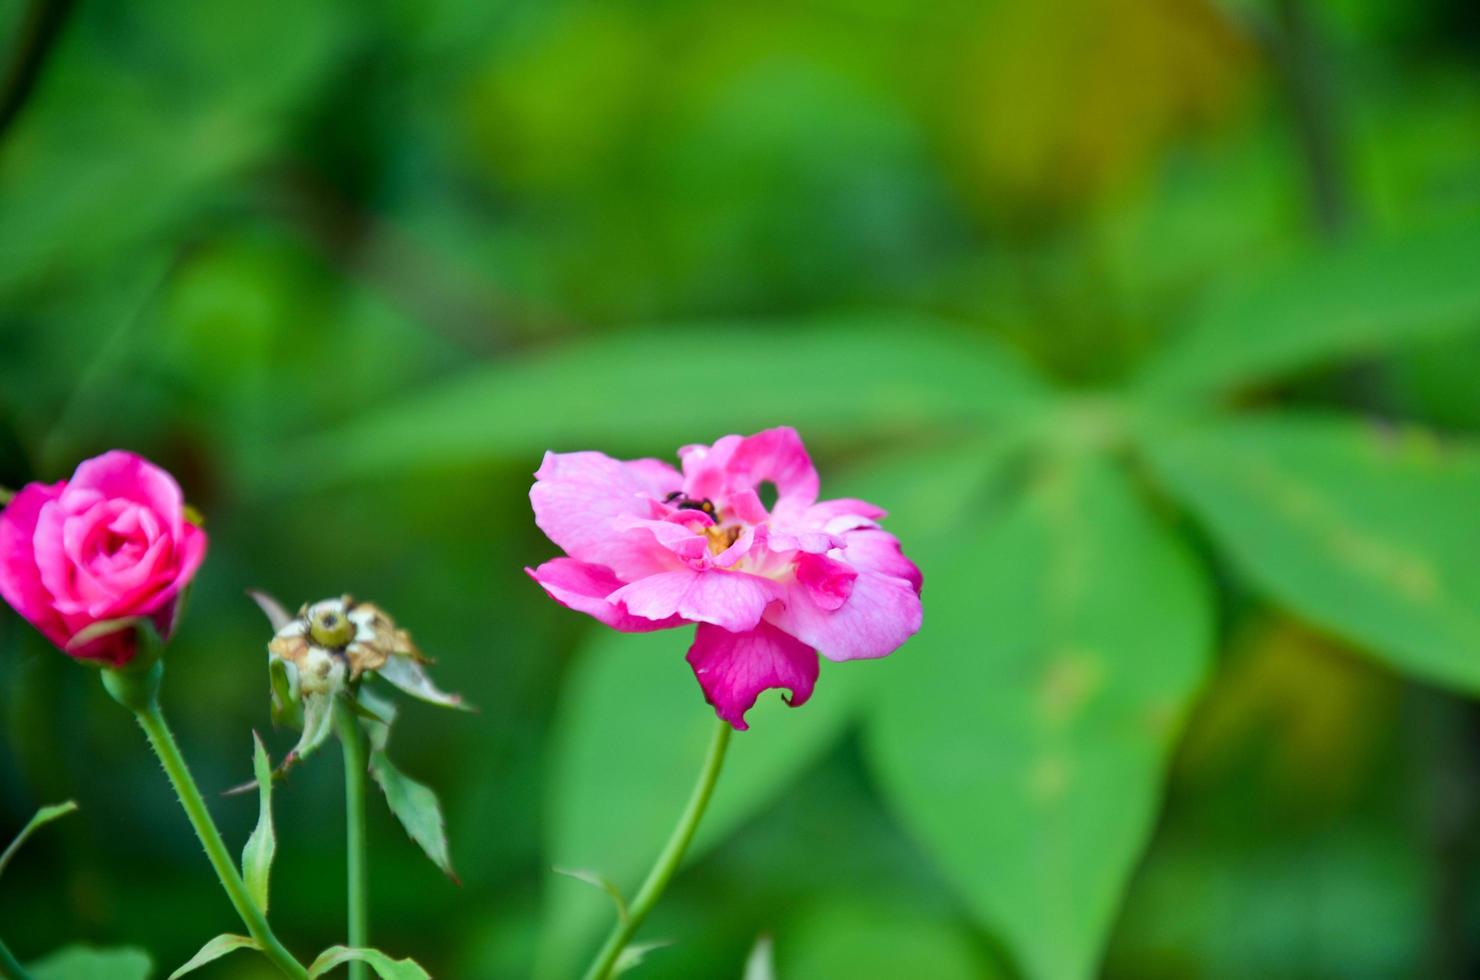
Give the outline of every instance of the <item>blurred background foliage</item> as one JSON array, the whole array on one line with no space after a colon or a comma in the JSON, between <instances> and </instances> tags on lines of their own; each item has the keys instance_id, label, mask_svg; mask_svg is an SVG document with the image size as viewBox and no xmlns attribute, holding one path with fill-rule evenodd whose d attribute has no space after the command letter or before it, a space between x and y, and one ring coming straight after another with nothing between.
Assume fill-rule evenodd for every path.
<instances>
[{"instance_id":1,"label":"blurred background foliage","mask_svg":"<svg viewBox=\"0 0 1480 980\"><path fill-rule=\"evenodd\" d=\"M773 936L779 977L1462 977L1480 970L1480 720L1470 699L1480 683L1480 16L1467 0L1155 0L695 2L77 2L0 137L0 484L61 478L82 456L124 445L171 467L208 518L213 547L170 661L166 706L208 795L248 778L251 728L269 731L263 621L242 590L262 586L291 603L351 591L386 605L439 660L438 679L481 707L473 718L409 707L397 740L404 768L442 792L462 887L449 884L381 810L371 807L376 943L448 977L569 976L610 914L602 895L548 871L552 864L597 868L631 889L678 811L710 722L674 635L609 636L545 599L519 570L549 556L524 496L544 448L668 456L676 445L779 423L799 426L823 468L825 494L876 498L926 573L926 629L893 659L824 670L814 701L796 712L768 699L736 746L698 852L645 934L677 942L648 956L642 977L738 977L757 934ZM27 958L74 940L147 947L163 976L232 918L138 734L97 685L8 614L0 619L0 839L42 803L75 796L83 811L30 842L0 888L3 934ZM272 916L288 944L305 952L341 939L343 858L337 761L317 757L278 793L280 852ZM0 2L9 65L25 45L28 3ZM245 840L256 803L233 797L214 806L230 840ZM261 963L228 957L202 976L260 977Z\"/></svg>"}]
</instances>

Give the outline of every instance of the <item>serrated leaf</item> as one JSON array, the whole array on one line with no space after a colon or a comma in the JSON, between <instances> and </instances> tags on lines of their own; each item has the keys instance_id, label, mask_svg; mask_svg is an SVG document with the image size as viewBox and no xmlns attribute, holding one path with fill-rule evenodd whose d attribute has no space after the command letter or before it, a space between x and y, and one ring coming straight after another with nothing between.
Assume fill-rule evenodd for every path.
<instances>
[{"instance_id":1,"label":"serrated leaf","mask_svg":"<svg viewBox=\"0 0 1480 980\"><path fill-rule=\"evenodd\" d=\"M43 806L33 816L0 855L0 874L2 874L10 861L27 839L36 831L47 824L52 822L77 810L79 805L70 800L59 804Z\"/></svg>"},{"instance_id":2,"label":"serrated leaf","mask_svg":"<svg viewBox=\"0 0 1480 980\"><path fill-rule=\"evenodd\" d=\"M612 453L692 442L697 434L752 431L782 422L840 437L880 437L1010 416L1041 397L1043 385L1012 355L978 332L919 316L886 314L804 321L793 324L676 324L665 330L633 331L562 345L555 351L502 360L437 383L435 390L397 403L354 424L278 452L260 479L301 491L305 475L328 483L419 466L492 459L533 458L548 448L598 445ZM725 373L750 380L721 399L696 399L681 385L655 384L653 379L684 376L691 371L693 338L702 338L705 348L725 351ZM529 412L535 403L559 405L559 411Z\"/></svg>"},{"instance_id":3,"label":"serrated leaf","mask_svg":"<svg viewBox=\"0 0 1480 980\"><path fill-rule=\"evenodd\" d=\"M1179 541L1153 517L1121 471L1094 457L1049 462L1001 514L978 514L958 526L953 546L922 566L928 588L925 627L904 656L888 658L866 731L868 756L887 798L983 924L1003 939L1027 977L1072 980L1094 974L1123 890L1155 822L1166 755L1209 661L1213 639L1211 603L1204 577Z\"/></svg>"},{"instance_id":4,"label":"serrated leaf","mask_svg":"<svg viewBox=\"0 0 1480 980\"><path fill-rule=\"evenodd\" d=\"M1349 360L1419 340L1480 327L1480 230L1473 221L1378 238L1358 239L1300 256L1247 281L1229 282L1209 295L1185 332L1170 343L1141 379L1142 390L1158 393L1214 392L1241 384L1260 381L1312 365Z\"/></svg>"},{"instance_id":5,"label":"serrated leaf","mask_svg":"<svg viewBox=\"0 0 1480 980\"><path fill-rule=\"evenodd\" d=\"M188 961L172 973L166 980L175 980L198 969L203 966L239 949L248 949L261 950L260 945L251 937L232 934L224 934L216 937L208 942Z\"/></svg>"},{"instance_id":6,"label":"serrated leaf","mask_svg":"<svg viewBox=\"0 0 1480 980\"><path fill-rule=\"evenodd\" d=\"M130 947L99 949L81 945L72 945L56 951L26 966L33 980L139 980L149 980L153 970L152 960L146 951Z\"/></svg>"},{"instance_id":7,"label":"serrated leaf","mask_svg":"<svg viewBox=\"0 0 1480 980\"><path fill-rule=\"evenodd\" d=\"M1249 419L1215 421L1161 438L1148 448L1156 473L1257 586L1308 619L1388 660L1401 670L1473 693L1480 693L1480 478L1480 448L1470 444L1443 446L1431 437L1338 418L1283 414Z\"/></svg>"},{"instance_id":8,"label":"serrated leaf","mask_svg":"<svg viewBox=\"0 0 1480 980\"><path fill-rule=\"evenodd\" d=\"M628 922L630 915L626 900L619 888L609 879L600 873L592 870L554 867L552 871L556 874L586 883L606 893L612 900L617 910L619 921L624 924Z\"/></svg>"},{"instance_id":9,"label":"serrated leaf","mask_svg":"<svg viewBox=\"0 0 1480 980\"><path fill-rule=\"evenodd\" d=\"M342 946L333 946L321 953L309 967L310 980L322 976L339 966L354 961L365 962L383 980L430 980L430 975L420 966L409 958L397 960L378 950L370 948L354 948Z\"/></svg>"},{"instance_id":10,"label":"serrated leaf","mask_svg":"<svg viewBox=\"0 0 1480 980\"><path fill-rule=\"evenodd\" d=\"M429 677L422 663L408 656L391 656L385 664L375 670L377 676L408 694L432 704L464 710L471 710L470 706L466 705L460 695L452 694L440 690Z\"/></svg>"},{"instance_id":11,"label":"serrated leaf","mask_svg":"<svg viewBox=\"0 0 1480 980\"><path fill-rule=\"evenodd\" d=\"M673 945L673 941L653 941L649 942L631 944L624 948L613 965L611 973L613 977L623 975L641 964L649 953Z\"/></svg>"},{"instance_id":12,"label":"serrated leaf","mask_svg":"<svg viewBox=\"0 0 1480 980\"><path fill-rule=\"evenodd\" d=\"M276 840L271 807L272 783L272 765L260 738L253 732L254 750L253 769L259 792L259 819L243 850L242 861L242 873L249 892L260 910L266 915L269 908L269 887L271 868L275 856Z\"/></svg>"},{"instance_id":13,"label":"serrated leaf","mask_svg":"<svg viewBox=\"0 0 1480 980\"><path fill-rule=\"evenodd\" d=\"M455 881L457 877L451 864L445 822L439 802L434 792L425 785L406 776L393 764L383 749L371 752L369 762L371 775L383 791L388 805L407 833L442 871Z\"/></svg>"}]
</instances>

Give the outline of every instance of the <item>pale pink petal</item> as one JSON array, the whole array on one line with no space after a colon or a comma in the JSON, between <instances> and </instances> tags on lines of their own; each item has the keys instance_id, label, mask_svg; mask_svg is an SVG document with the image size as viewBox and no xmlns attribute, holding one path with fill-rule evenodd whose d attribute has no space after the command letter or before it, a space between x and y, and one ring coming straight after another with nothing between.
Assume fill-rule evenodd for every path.
<instances>
[{"instance_id":1,"label":"pale pink petal","mask_svg":"<svg viewBox=\"0 0 1480 980\"><path fill-rule=\"evenodd\" d=\"M759 496L753 489L743 489L729 493L727 501L728 518L751 524L760 524L766 522L770 516Z\"/></svg>"},{"instance_id":2,"label":"pale pink petal","mask_svg":"<svg viewBox=\"0 0 1480 980\"><path fill-rule=\"evenodd\" d=\"M851 594L858 573L852 566L821 554L803 553L796 562L796 578L798 583L806 589L812 601L823 610L832 611L842 607Z\"/></svg>"},{"instance_id":3,"label":"pale pink petal","mask_svg":"<svg viewBox=\"0 0 1480 980\"><path fill-rule=\"evenodd\" d=\"M729 546L722 552L711 559L711 563L718 568L730 568L757 547L766 548L767 529L763 526L759 527L746 526Z\"/></svg>"},{"instance_id":4,"label":"pale pink petal","mask_svg":"<svg viewBox=\"0 0 1480 980\"><path fill-rule=\"evenodd\" d=\"M787 703L794 707L805 703L811 696L819 670L817 652L766 623L742 633L729 632L715 626L700 624L687 656L707 700L716 710L717 715L739 731L748 728L743 716L755 703L760 693L769 689L787 689Z\"/></svg>"},{"instance_id":5,"label":"pale pink petal","mask_svg":"<svg viewBox=\"0 0 1480 980\"><path fill-rule=\"evenodd\" d=\"M840 608L829 610L818 604L806 586L796 582L789 590L784 606L772 607L766 615L767 620L835 661L883 657L895 650L919 629L921 622L921 601L913 585L904 579L872 572L861 572L854 581L848 599Z\"/></svg>"},{"instance_id":6,"label":"pale pink petal","mask_svg":"<svg viewBox=\"0 0 1480 980\"><path fill-rule=\"evenodd\" d=\"M651 535L655 542L687 562L701 561L708 552L708 538L675 518L650 519L622 516L614 519L612 527L620 533L635 530ZM685 512L698 514L704 522L692 522L700 527L705 523L712 524L708 517L700 512Z\"/></svg>"},{"instance_id":7,"label":"pale pink petal","mask_svg":"<svg viewBox=\"0 0 1480 980\"><path fill-rule=\"evenodd\" d=\"M538 526L572 558L611 568L621 579L630 580L669 568L673 561L671 553L657 544L651 534L637 530L617 531L613 522L620 517L651 519L662 515L653 465L633 467L594 451L563 454L546 453L530 495Z\"/></svg>"},{"instance_id":8,"label":"pale pink petal","mask_svg":"<svg viewBox=\"0 0 1480 980\"><path fill-rule=\"evenodd\" d=\"M777 488L776 511L799 512L815 503L819 488L819 477L799 434L792 427L777 427L744 438L735 449L726 466L729 476L728 485L732 491L758 488L763 482L772 482Z\"/></svg>"},{"instance_id":9,"label":"pale pink petal","mask_svg":"<svg viewBox=\"0 0 1480 980\"><path fill-rule=\"evenodd\" d=\"M863 522L877 522L887 517L887 511L866 501L854 498L836 498L815 503L806 510L806 520L811 526L820 527L839 518L851 517Z\"/></svg>"},{"instance_id":10,"label":"pale pink petal","mask_svg":"<svg viewBox=\"0 0 1480 980\"><path fill-rule=\"evenodd\" d=\"M664 461L651 458L642 458L623 462L632 477L641 484L655 497L662 499L671 493L680 491L683 485L683 478L676 468Z\"/></svg>"},{"instance_id":11,"label":"pale pink petal","mask_svg":"<svg viewBox=\"0 0 1480 980\"><path fill-rule=\"evenodd\" d=\"M844 560L862 571L870 571L902 579L910 583L917 593L921 591L923 584L922 576L917 566L904 555L897 539L890 533L877 529L861 529L847 533L845 538Z\"/></svg>"},{"instance_id":12,"label":"pale pink petal","mask_svg":"<svg viewBox=\"0 0 1480 980\"><path fill-rule=\"evenodd\" d=\"M716 441L712 446L688 445L679 449L684 480L683 491L687 497L696 500L719 498L724 496L729 488L727 466L732 456L742 441L739 435L727 435Z\"/></svg>"},{"instance_id":13,"label":"pale pink petal","mask_svg":"<svg viewBox=\"0 0 1480 980\"><path fill-rule=\"evenodd\" d=\"M684 621L677 616L662 620L653 620L631 615L623 604L611 602L608 598L624 584L607 568L566 558L555 558L534 569L524 569L552 598L569 608L588 614L609 626L624 632L644 632L684 625Z\"/></svg>"},{"instance_id":14,"label":"pale pink petal","mask_svg":"<svg viewBox=\"0 0 1480 980\"><path fill-rule=\"evenodd\" d=\"M784 595L781 587L773 581L740 572L684 569L645 577L624 586L610 597L612 601L623 602L632 614L659 621L676 615L690 621L711 623L733 632L742 632L757 626L768 604Z\"/></svg>"}]
</instances>

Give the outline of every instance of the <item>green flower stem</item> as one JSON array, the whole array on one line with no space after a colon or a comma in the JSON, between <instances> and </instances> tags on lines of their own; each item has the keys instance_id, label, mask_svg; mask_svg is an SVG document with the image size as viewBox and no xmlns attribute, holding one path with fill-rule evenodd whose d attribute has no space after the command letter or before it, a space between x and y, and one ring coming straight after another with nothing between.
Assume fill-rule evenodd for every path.
<instances>
[{"instance_id":1,"label":"green flower stem","mask_svg":"<svg viewBox=\"0 0 1480 980\"><path fill-rule=\"evenodd\" d=\"M368 894L365 813L367 759L364 735L350 708L341 700L334 705L337 733L342 746L345 772L348 916L348 945L357 948L368 947ZM349 980L366 980L369 970L363 961L355 960L349 963Z\"/></svg>"},{"instance_id":2,"label":"green flower stem","mask_svg":"<svg viewBox=\"0 0 1480 980\"><path fill-rule=\"evenodd\" d=\"M262 952L283 974L296 980L307 980L308 972L285 948L272 931L263 912L255 904L231 855L226 847L159 707L158 688L163 664L157 662L145 671L106 670L103 675L105 686L116 700L132 710L163 767L196 834L224 889L252 939L256 941Z\"/></svg>"},{"instance_id":3,"label":"green flower stem","mask_svg":"<svg viewBox=\"0 0 1480 980\"><path fill-rule=\"evenodd\" d=\"M619 957L660 897L679 866L711 798L718 779L733 729L727 722L719 720L715 729L699 777L682 816L629 908L626 918L619 920L585 975L585 980L608 980Z\"/></svg>"},{"instance_id":4,"label":"green flower stem","mask_svg":"<svg viewBox=\"0 0 1480 980\"><path fill-rule=\"evenodd\" d=\"M0 941L0 978L7 980L32 980L31 976L15 957L3 941Z\"/></svg>"}]
</instances>

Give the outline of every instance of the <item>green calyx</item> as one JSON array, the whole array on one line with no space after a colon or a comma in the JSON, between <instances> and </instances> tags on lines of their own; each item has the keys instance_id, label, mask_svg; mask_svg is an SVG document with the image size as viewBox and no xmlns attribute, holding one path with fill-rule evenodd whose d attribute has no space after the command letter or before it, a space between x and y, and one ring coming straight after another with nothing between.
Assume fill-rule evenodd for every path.
<instances>
[{"instance_id":1,"label":"green calyx","mask_svg":"<svg viewBox=\"0 0 1480 980\"><path fill-rule=\"evenodd\" d=\"M163 671L163 660L156 659L139 669L128 665L122 668L109 668L102 671L103 685L113 699L136 713L143 712L157 702Z\"/></svg>"}]
</instances>

